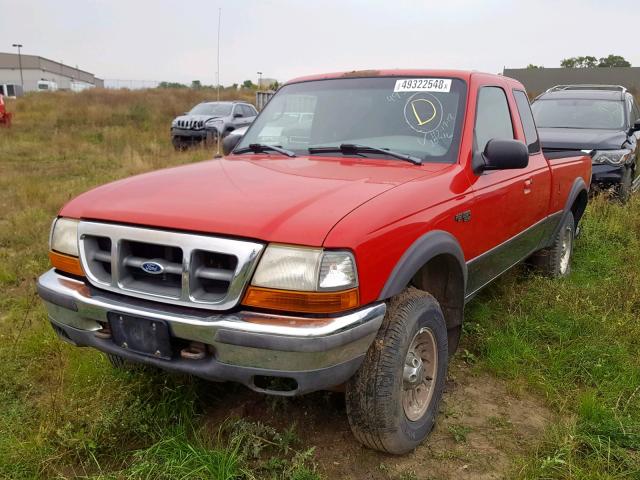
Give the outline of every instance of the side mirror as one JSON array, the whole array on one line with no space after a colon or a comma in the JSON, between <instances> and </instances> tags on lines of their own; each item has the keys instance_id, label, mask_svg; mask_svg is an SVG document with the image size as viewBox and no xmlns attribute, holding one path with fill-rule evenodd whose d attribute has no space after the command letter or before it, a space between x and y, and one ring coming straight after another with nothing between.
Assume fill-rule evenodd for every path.
<instances>
[{"instance_id":1,"label":"side mirror","mask_svg":"<svg viewBox=\"0 0 640 480\"><path fill-rule=\"evenodd\" d=\"M637 119L631 128L632 132L635 132L640 131L640 119Z\"/></svg>"},{"instance_id":2,"label":"side mirror","mask_svg":"<svg viewBox=\"0 0 640 480\"><path fill-rule=\"evenodd\" d=\"M242 138L244 136L240 135L231 133L225 137L222 141L222 146L223 154L226 155L230 154Z\"/></svg>"},{"instance_id":3,"label":"side mirror","mask_svg":"<svg viewBox=\"0 0 640 480\"><path fill-rule=\"evenodd\" d=\"M233 117L236 118L242 118L243 116L242 114L237 112L238 113L234 113Z\"/></svg>"},{"instance_id":4,"label":"side mirror","mask_svg":"<svg viewBox=\"0 0 640 480\"><path fill-rule=\"evenodd\" d=\"M529 162L529 154L527 146L523 143L517 140L491 139L487 144L483 153L475 155L473 165L474 173L479 174L484 171L491 170L522 169L527 167Z\"/></svg>"}]
</instances>

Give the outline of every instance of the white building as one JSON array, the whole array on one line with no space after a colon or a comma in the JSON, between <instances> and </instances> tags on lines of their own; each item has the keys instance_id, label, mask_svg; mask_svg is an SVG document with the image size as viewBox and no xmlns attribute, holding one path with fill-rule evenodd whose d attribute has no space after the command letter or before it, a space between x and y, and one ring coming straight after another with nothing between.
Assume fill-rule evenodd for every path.
<instances>
[{"instance_id":1,"label":"white building","mask_svg":"<svg viewBox=\"0 0 640 480\"><path fill-rule=\"evenodd\" d=\"M24 83L24 92L38 91L38 82L44 81L57 85L57 89L78 91L85 88L98 87L104 87L104 82L91 73L50 60L38 56L22 54L19 59L18 54L0 52L0 84L9 84L22 85L21 70Z\"/></svg>"}]
</instances>

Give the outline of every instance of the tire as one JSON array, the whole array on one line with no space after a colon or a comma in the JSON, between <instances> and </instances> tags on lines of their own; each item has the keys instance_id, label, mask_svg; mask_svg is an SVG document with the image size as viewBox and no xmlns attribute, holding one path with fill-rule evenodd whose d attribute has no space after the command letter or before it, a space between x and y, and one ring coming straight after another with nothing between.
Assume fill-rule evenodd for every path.
<instances>
[{"instance_id":1,"label":"tire","mask_svg":"<svg viewBox=\"0 0 640 480\"><path fill-rule=\"evenodd\" d=\"M187 148L187 144L177 137L172 137L172 143L174 147L175 150L181 152L181 151L185 151Z\"/></svg>"},{"instance_id":2,"label":"tire","mask_svg":"<svg viewBox=\"0 0 640 480\"><path fill-rule=\"evenodd\" d=\"M620 203L625 204L629 201L632 192L633 174L633 170L629 167L625 167L621 182L618 186L616 190L616 197Z\"/></svg>"},{"instance_id":3,"label":"tire","mask_svg":"<svg viewBox=\"0 0 640 480\"><path fill-rule=\"evenodd\" d=\"M576 227L574 217L572 212L568 212L564 218L551 246L535 253L531 258L531 262L537 270L544 275L554 278L559 278L568 276L571 272L571 258L573 254Z\"/></svg>"},{"instance_id":4,"label":"tire","mask_svg":"<svg viewBox=\"0 0 640 480\"><path fill-rule=\"evenodd\" d=\"M131 363L127 361L123 358L119 356L112 354L105 353L108 360L114 369L123 370L127 370L131 369L132 365Z\"/></svg>"},{"instance_id":5,"label":"tire","mask_svg":"<svg viewBox=\"0 0 640 480\"><path fill-rule=\"evenodd\" d=\"M129 361L117 355L105 353L106 357L113 368L117 370L135 372L152 371L153 367Z\"/></svg>"},{"instance_id":6,"label":"tire","mask_svg":"<svg viewBox=\"0 0 640 480\"><path fill-rule=\"evenodd\" d=\"M348 382L346 390L346 405L349 424L356 439L369 448L393 454L404 454L414 449L423 441L433 428L443 393L448 365L447 329L440 306L433 296L411 287L391 301L384 320L376 338L369 349L361 366L352 379ZM434 361L421 363L423 369L418 373L419 379L432 375L432 381L424 380L422 397L421 408L411 409L409 398L411 372L418 372L409 365L409 351L417 337L422 345L430 344L431 357Z\"/></svg>"}]
</instances>

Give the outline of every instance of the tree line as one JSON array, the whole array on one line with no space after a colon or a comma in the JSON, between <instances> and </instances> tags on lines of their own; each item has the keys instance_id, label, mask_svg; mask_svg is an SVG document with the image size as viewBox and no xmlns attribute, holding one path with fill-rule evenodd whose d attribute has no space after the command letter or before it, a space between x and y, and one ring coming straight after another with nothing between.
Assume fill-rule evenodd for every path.
<instances>
[{"instance_id":1,"label":"tree line","mask_svg":"<svg viewBox=\"0 0 640 480\"><path fill-rule=\"evenodd\" d=\"M173 82L163 81L158 84L158 88L189 88L193 89L212 88L216 88L216 85L203 85L200 80L193 80L190 85L177 82ZM235 90L242 89L249 90L253 89L254 90L258 89L258 85L254 84L251 80L245 80L242 84L234 83L228 87L221 86L221 88L227 88ZM280 86L279 82L276 81L267 86L263 85L261 87L270 90L277 90Z\"/></svg>"},{"instance_id":2,"label":"tree line","mask_svg":"<svg viewBox=\"0 0 640 480\"><path fill-rule=\"evenodd\" d=\"M631 67L631 63L622 56L611 54L606 57L597 58L593 56L581 56L565 58L561 61L560 66L564 68L602 68L625 67ZM526 68L531 69L543 68L545 67L532 64L529 64Z\"/></svg>"}]
</instances>

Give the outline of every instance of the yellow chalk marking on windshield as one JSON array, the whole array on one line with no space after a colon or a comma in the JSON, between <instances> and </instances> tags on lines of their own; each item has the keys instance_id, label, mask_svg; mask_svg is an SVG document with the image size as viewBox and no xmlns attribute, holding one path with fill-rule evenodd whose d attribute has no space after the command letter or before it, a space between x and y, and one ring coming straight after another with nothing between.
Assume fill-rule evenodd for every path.
<instances>
[{"instance_id":1,"label":"yellow chalk marking on windshield","mask_svg":"<svg viewBox=\"0 0 640 480\"><path fill-rule=\"evenodd\" d=\"M430 100L424 99L416 99L411 102L411 106L415 117L417 121L419 126L425 125L431 121L436 117L436 109L434 104ZM433 112L432 116L426 120L422 119L416 109L415 104L418 102L425 102L431 105Z\"/></svg>"}]
</instances>

